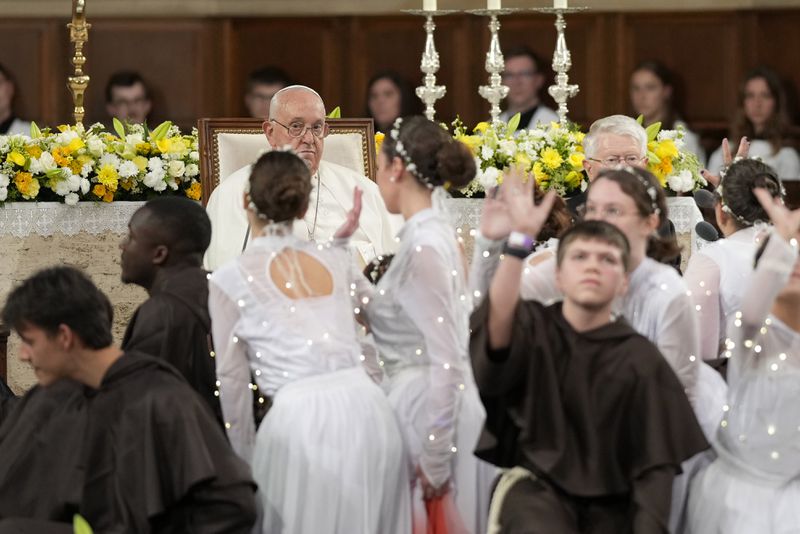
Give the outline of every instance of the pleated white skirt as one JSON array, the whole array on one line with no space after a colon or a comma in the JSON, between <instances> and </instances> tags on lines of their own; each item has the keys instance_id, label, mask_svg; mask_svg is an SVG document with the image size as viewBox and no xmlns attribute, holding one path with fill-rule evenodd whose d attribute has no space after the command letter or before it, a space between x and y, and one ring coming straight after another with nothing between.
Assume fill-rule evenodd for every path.
<instances>
[{"instance_id":1,"label":"pleated white skirt","mask_svg":"<svg viewBox=\"0 0 800 534\"><path fill-rule=\"evenodd\" d=\"M474 385L465 388L460 404L455 439L457 452L454 456L452 486L458 511L464 524L471 534L483 534L486 530L492 485L499 471L496 467L477 458L473 453L485 421L485 411ZM409 473L419 462L422 441L428 436L428 417L426 412L429 387L429 367L417 366L402 370L390 379L385 387L388 391L389 400L396 413L406 441ZM420 484L415 484L412 498L415 532L425 531L425 511Z\"/></svg>"},{"instance_id":2,"label":"pleated white skirt","mask_svg":"<svg viewBox=\"0 0 800 534\"><path fill-rule=\"evenodd\" d=\"M275 397L271 408L258 430L253 458L253 476L259 487L258 496L263 512L262 533L268 534L409 534L411 530L410 485L402 436L395 417L383 391L358 367L299 380L282 387Z\"/></svg>"},{"instance_id":3,"label":"pleated white skirt","mask_svg":"<svg viewBox=\"0 0 800 534\"><path fill-rule=\"evenodd\" d=\"M688 507L688 533L694 534L800 534L800 479L796 476L792 481L777 480L773 477L756 473L746 466L738 465L736 460L730 457L726 451L720 449L718 458L695 478L692 484Z\"/></svg>"}]
</instances>

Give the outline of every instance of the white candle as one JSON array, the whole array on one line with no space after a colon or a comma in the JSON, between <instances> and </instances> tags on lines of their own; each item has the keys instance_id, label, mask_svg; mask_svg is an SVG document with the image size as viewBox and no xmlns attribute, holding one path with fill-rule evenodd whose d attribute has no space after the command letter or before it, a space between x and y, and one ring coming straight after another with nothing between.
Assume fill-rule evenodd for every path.
<instances>
[{"instance_id":1,"label":"white candle","mask_svg":"<svg viewBox=\"0 0 800 534\"><path fill-rule=\"evenodd\" d=\"M423 10L426 11L436 11L437 9L437 1L435 0L423 0Z\"/></svg>"},{"instance_id":2,"label":"white candle","mask_svg":"<svg viewBox=\"0 0 800 534\"><path fill-rule=\"evenodd\" d=\"M487 9L490 10L497 10L501 9L501 0L487 0Z\"/></svg>"},{"instance_id":3,"label":"white candle","mask_svg":"<svg viewBox=\"0 0 800 534\"><path fill-rule=\"evenodd\" d=\"M566 0L554 0L554 8L557 9L567 9L568 5L568 1Z\"/></svg>"}]
</instances>

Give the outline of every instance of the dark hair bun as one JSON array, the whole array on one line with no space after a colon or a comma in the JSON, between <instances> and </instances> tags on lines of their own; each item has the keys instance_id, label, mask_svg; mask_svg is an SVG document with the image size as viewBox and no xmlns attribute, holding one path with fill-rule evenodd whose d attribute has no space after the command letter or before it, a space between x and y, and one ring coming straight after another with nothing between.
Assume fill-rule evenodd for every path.
<instances>
[{"instance_id":1,"label":"dark hair bun","mask_svg":"<svg viewBox=\"0 0 800 534\"><path fill-rule=\"evenodd\" d=\"M468 149L463 143L451 139L444 143L437 154L437 173L443 182L448 182L455 188L459 189L464 187L472 181L476 174L476 167L474 159Z\"/></svg>"},{"instance_id":2,"label":"dark hair bun","mask_svg":"<svg viewBox=\"0 0 800 534\"><path fill-rule=\"evenodd\" d=\"M309 195L311 190L311 178L309 169L305 162L294 153L282 151L271 151L262 155L253 167L250 178L250 196L259 213L267 217L270 221L277 222L290 221L301 216L307 208Z\"/></svg>"},{"instance_id":3,"label":"dark hair bun","mask_svg":"<svg viewBox=\"0 0 800 534\"><path fill-rule=\"evenodd\" d=\"M733 212L735 224L740 227L760 221L769 222L769 217L754 194L752 189L759 188L764 188L774 197L783 197L783 189L777 174L771 167L756 159L744 159L731 164L721 182L723 203Z\"/></svg>"}]
</instances>

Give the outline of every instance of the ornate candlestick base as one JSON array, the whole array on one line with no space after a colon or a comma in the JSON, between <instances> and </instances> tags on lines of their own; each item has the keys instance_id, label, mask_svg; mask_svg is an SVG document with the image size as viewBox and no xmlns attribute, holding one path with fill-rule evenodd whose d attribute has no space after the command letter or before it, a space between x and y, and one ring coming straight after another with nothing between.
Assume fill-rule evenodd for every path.
<instances>
[{"instance_id":1,"label":"ornate candlestick base","mask_svg":"<svg viewBox=\"0 0 800 534\"><path fill-rule=\"evenodd\" d=\"M426 106L425 115L429 120L433 120L435 115L434 103L446 95L446 87L442 85L436 85L436 74L440 67L439 56L435 46L434 38L435 24L432 17L446 15L456 11L450 10L427 11L423 10L404 10L405 13L427 17L424 26L426 33L426 40L420 66L421 70L424 74L423 85L416 88L416 94Z\"/></svg>"},{"instance_id":2,"label":"ornate candlestick base","mask_svg":"<svg viewBox=\"0 0 800 534\"><path fill-rule=\"evenodd\" d=\"M553 57L552 67L556 74L555 79L556 83L548 88L548 92L558 104L557 113L561 124L565 124L567 120L568 108L567 103L568 99L575 97L579 91L579 85L568 83L568 72L571 67L571 54L566 44L565 33L566 24L563 14L580 12L588 9L584 7L572 7L567 9L544 8L535 9L535 11L556 15L557 42Z\"/></svg>"}]
</instances>

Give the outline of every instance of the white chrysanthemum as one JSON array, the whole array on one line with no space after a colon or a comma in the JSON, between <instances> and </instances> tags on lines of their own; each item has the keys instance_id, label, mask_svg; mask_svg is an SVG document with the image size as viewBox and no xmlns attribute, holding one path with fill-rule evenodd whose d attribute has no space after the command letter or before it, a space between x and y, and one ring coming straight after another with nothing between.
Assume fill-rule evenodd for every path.
<instances>
[{"instance_id":1,"label":"white chrysanthemum","mask_svg":"<svg viewBox=\"0 0 800 534\"><path fill-rule=\"evenodd\" d=\"M83 178L87 178L91 172L93 168L93 162L87 162L82 166L80 174Z\"/></svg>"},{"instance_id":2,"label":"white chrysanthemum","mask_svg":"<svg viewBox=\"0 0 800 534\"><path fill-rule=\"evenodd\" d=\"M198 175L199 175L199 168L197 164L191 163L187 165L186 164L185 175L188 177L194 177Z\"/></svg>"},{"instance_id":3,"label":"white chrysanthemum","mask_svg":"<svg viewBox=\"0 0 800 534\"><path fill-rule=\"evenodd\" d=\"M55 190L54 190L56 194L62 197L70 193L70 183L66 180L60 180L56 185Z\"/></svg>"},{"instance_id":4,"label":"white chrysanthemum","mask_svg":"<svg viewBox=\"0 0 800 534\"><path fill-rule=\"evenodd\" d=\"M124 178L128 178L136 176L138 174L139 170L135 163L131 161L127 160L120 165L119 169L119 173L120 177Z\"/></svg>"},{"instance_id":5,"label":"white chrysanthemum","mask_svg":"<svg viewBox=\"0 0 800 534\"><path fill-rule=\"evenodd\" d=\"M177 178L184 176L186 170L184 162L179 160L173 160L168 163L168 175Z\"/></svg>"},{"instance_id":6,"label":"white chrysanthemum","mask_svg":"<svg viewBox=\"0 0 800 534\"><path fill-rule=\"evenodd\" d=\"M81 178L76 175L70 173L66 179L69 185L70 191L74 192L79 190L81 186Z\"/></svg>"},{"instance_id":7,"label":"white chrysanthemum","mask_svg":"<svg viewBox=\"0 0 800 534\"><path fill-rule=\"evenodd\" d=\"M5 187L0 187L0 202L2 202L6 200L8 195L8 189Z\"/></svg>"},{"instance_id":8,"label":"white chrysanthemum","mask_svg":"<svg viewBox=\"0 0 800 534\"><path fill-rule=\"evenodd\" d=\"M158 171L160 170L163 174L163 169L164 163L162 159L158 157L151 157L148 161L148 168L152 171Z\"/></svg>"},{"instance_id":9,"label":"white chrysanthemum","mask_svg":"<svg viewBox=\"0 0 800 534\"><path fill-rule=\"evenodd\" d=\"M192 150L189 155L189 158L194 161L199 161L199 152L196 150Z\"/></svg>"},{"instance_id":10,"label":"white chrysanthemum","mask_svg":"<svg viewBox=\"0 0 800 534\"><path fill-rule=\"evenodd\" d=\"M115 169L119 167L121 160L116 154L106 153L99 160L99 165L100 167L111 164Z\"/></svg>"},{"instance_id":11,"label":"white chrysanthemum","mask_svg":"<svg viewBox=\"0 0 800 534\"><path fill-rule=\"evenodd\" d=\"M679 193L691 191L694 186L694 180L691 172L687 170L684 170L680 172L672 175L667 178L667 182L671 190Z\"/></svg>"},{"instance_id":12,"label":"white chrysanthemum","mask_svg":"<svg viewBox=\"0 0 800 534\"><path fill-rule=\"evenodd\" d=\"M489 160L493 158L494 156L494 151L488 146L484 145L481 147L481 151L480 155L483 160Z\"/></svg>"},{"instance_id":13,"label":"white chrysanthemum","mask_svg":"<svg viewBox=\"0 0 800 534\"><path fill-rule=\"evenodd\" d=\"M10 179L8 175L0 173L0 187L6 187L10 184Z\"/></svg>"},{"instance_id":14,"label":"white chrysanthemum","mask_svg":"<svg viewBox=\"0 0 800 534\"><path fill-rule=\"evenodd\" d=\"M4 152L8 151L9 147L9 140L8 136L2 135L0 135L0 152Z\"/></svg>"},{"instance_id":15,"label":"white chrysanthemum","mask_svg":"<svg viewBox=\"0 0 800 534\"><path fill-rule=\"evenodd\" d=\"M80 187L81 193L85 195L90 191L91 185L90 181L86 178L82 178L80 182Z\"/></svg>"},{"instance_id":16,"label":"white chrysanthemum","mask_svg":"<svg viewBox=\"0 0 800 534\"><path fill-rule=\"evenodd\" d=\"M78 203L79 199L79 195L73 192L67 194L64 199L65 204L72 206L76 205Z\"/></svg>"},{"instance_id":17,"label":"white chrysanthemum","mask_svg":"<svg viewBox=\"0 0 800 534\"><path fill-rule=\"evenodd\" d=\"M514 140L501 140L499 144L500 150L506 155L512 158L517 148L517 146Z\"/></svg>"},{"instance_id":18,"label":"white chrysanthemum","mask_svg":"<svg viewBox=\"0 0 800 534\"><path fill-rule=\"evenodd\" d=\"M163 191L166 187L166 183L164 180L164 174L163 170L159 171L161 172L155 171L148 172L145 176L143 180L144 185L156 191Z\"/></svg>"},{"instance_id":19,"label":"white chrysanthemum","mask_svg":"<svg viewBox=\"0 0 800 534\"><path fill-rule=\"evenodd\" d=\"M87 148L90 154L96 157L101 157L105 149L105 145L99 137L95 136L90 136L86 143Z\"/></svg>"},{"instance_id":20,"label":"white chrysanthemum","mask_svg":"<svg viewBox=\"0 0 800 534\"><path fill-rule=\"evenodd\" d=\"M494 167L490 167L485 170L478 172L478 179L485 191L493 187L497 186L497 181L500 174L499 170Z\"/></svg>"},{"instance_id":21,"label":"white chrysanthemum","mask_svg":"<svg viewBox=\"0 0 800 534\"><path fill-rule=\"evenodd\" d=\"M178 188L178 184L176 180L172 179L166 184L173 190L177 190Z\"/></svg>"}]
</instances>

